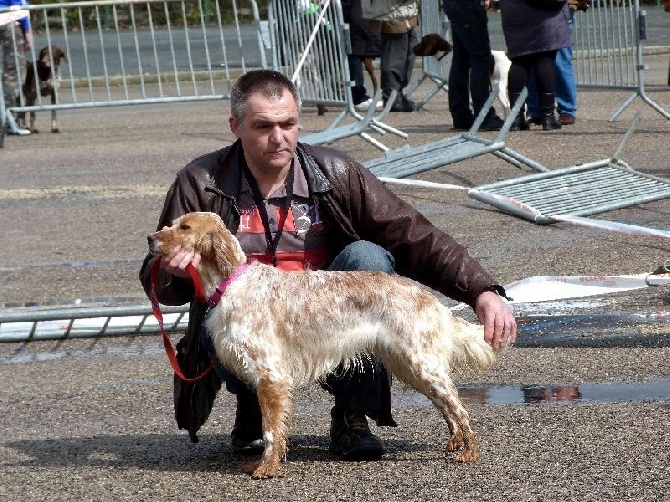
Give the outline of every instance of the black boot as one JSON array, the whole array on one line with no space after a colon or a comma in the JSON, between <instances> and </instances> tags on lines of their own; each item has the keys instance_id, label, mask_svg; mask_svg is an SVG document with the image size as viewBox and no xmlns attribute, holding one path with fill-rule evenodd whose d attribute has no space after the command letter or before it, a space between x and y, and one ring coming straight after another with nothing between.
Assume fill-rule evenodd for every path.
<instances>
[{"instance_id":1,"label":"black boot","mask_svg":"<svg viewBox=\"0 0 670 502\"><path fill-rule=\"evenodd\" d=\"M264 449L262 427L262 416L256 395L249 390L245 389L237 393L237 404L235 424L231 433L231 443L233 451L240 454L255 454L262 453Z\"/></svg>"},{"instance_id":2,"label":"black boot","mask_svg":"<svg viewBox=\"0 0 670 502\"><path fill-rule=\"evenodd\" d=\"M529 130L529 126L526 121L525 117L525 113L526 107L524 103L521 107L519 112L515 118L510 128L511 131ZM510 93L509 98L511 103L513 107L520 95L520 93Z\"/></svg>"},{"instance_id":3,"label":"black boot","mask_svg":"<svg viewBox=\"0 0 670 502\"><path fill-rule=\"evenodd\" d=\"M542 127L545 131L549 130L560 129L561 125L557 119L555 113L555 93L543 93L539 95L540 106L542 117Z\"/></svg>"},{"instance_id":4,"label":"black boot","mask_svg":"<svg viewBox=\"0 0 670 502\"><path fill-rule=\"evenodd\" d=\"M365 414L356 411L342 410L333 407L331 411L330 446L330 452L347 460L377 460L384 454L384 449L380 439L370 431Z\"/></svg>"}]
</instances>

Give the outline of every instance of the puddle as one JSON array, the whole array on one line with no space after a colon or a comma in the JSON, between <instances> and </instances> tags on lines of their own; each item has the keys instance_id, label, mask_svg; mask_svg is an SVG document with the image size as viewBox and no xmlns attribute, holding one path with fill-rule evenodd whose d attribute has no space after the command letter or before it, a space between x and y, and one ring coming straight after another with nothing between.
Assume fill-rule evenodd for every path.
<instances>
[{"instance_id":1,"label":"puddle","mask_svg":"<svg viewBox=\"0 0 670 502\"><path fill-rule=\"evenodd\" d=\"M577 385L504 385L478 386L458 386L459 395L465 403L471 406L482 405L503 405L560 402L605 403L616 403L658 401L670 401L670 379L658 379L645 382L609 383L588 383ZM432 404L426 397L411 390L404 390L394 400L394 404L401 407L432 406Z\"/></svg>"},{"instance_id":2,"label":"puddle","mask_svg":"<svg viewBox=\"0 0 670 502\"><path fill-rule=\"evenodd\" d=\"M670 310L665 309L661 311L646 313L595 313L571 315L538 316L518 318L518 336L515 346L520 347L670 347Z\"/></svg>"}]
</instances>

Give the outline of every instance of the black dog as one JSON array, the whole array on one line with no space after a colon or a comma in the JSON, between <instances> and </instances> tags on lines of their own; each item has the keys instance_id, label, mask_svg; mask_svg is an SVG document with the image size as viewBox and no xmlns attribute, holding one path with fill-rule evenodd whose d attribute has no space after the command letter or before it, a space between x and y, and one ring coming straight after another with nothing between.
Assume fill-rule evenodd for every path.
<instances>
[{"instance_id":1,"label":"black dog","mask_svg":"<svg viewBox=\"0 0 670 502\"><path fill-rule=\"evenodd\" d=\"M56 104L56 94L60 86L60 64L61 60L68 62L66 55L58 46L51 46L51 52L48 46L40 50L36 63L26 62L26 76L22 89L25 99L26 106L33 106L37 100L38 92L42 96L51 96L51 104ZM57 123L56 110L51 110L51 132L56 133L60 132ZM29 128L32 133L40 132L34 127L36 112L30 111L30 126ZM26 127L25 120L25 112L18 113L19 123L22 127ZM50 66L53 60L53 68Z\"/></svg>"}]
</instances>

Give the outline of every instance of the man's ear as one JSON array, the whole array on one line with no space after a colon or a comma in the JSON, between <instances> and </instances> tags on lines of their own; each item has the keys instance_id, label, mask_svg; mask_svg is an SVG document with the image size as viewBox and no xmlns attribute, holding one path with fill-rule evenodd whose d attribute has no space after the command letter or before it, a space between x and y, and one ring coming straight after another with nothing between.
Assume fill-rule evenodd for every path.
<instances>
[{"instance_id":1,"label":"man's ear","mask_svg":"<svg viewBox=\"0 0 670 502\"><path fill-rule=\"evenodd\" d=\"M229 116L229 126L232 133L238 138L240 137L239 130L239 123L235 117L231 116L230 118Z\"/></svg>"}]
</instances>

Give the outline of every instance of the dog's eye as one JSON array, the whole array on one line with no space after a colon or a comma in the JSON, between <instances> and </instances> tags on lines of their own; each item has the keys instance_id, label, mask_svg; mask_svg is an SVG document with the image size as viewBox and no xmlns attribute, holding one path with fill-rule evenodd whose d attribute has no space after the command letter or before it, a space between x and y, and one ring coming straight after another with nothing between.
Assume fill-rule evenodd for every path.
<instances>
[{"instance_id":1,"label":"dog's eye","mask_svg":"<svg viewBox=\"0 0 670 502\"><path fill-rule=\"evenodd\" d=\"M190 230L190 226L187 224L182 223L179 228L186 231Z\"/></svg>"}]
</instances>

